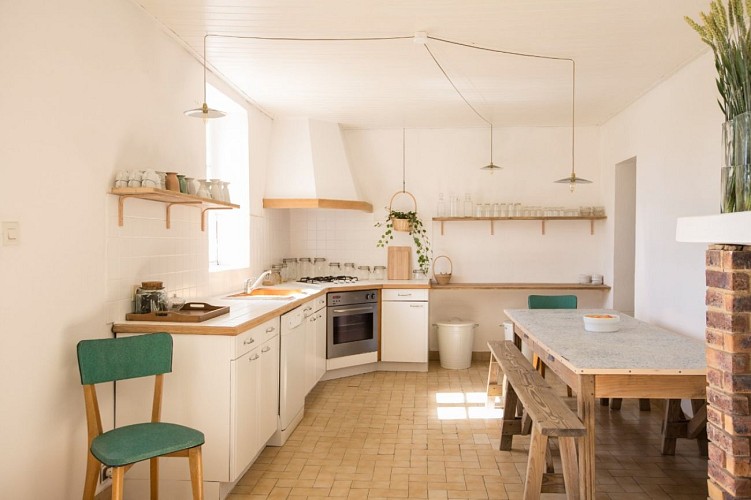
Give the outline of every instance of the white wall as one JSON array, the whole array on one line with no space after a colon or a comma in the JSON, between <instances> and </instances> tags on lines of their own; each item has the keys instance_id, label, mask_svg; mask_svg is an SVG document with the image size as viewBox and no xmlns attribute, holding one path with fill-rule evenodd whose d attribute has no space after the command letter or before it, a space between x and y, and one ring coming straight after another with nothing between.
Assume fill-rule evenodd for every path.
<instances>
[{"instance_id":1,"label":"white wall","mask_svg":"<svg viewBox=\"0 0 751 500\"><path fill-rule=\"evenodd\" d=\"M430 221L435 216L439 193L461 195L469 192L475 202L520 202L525 205L578 207L584 205L604 205L598 160L599 150L599 132L597 128L577 128L577 174L595 182L577 187L574 193L569 192L568 185L552 182L570 174L570 128L495 128L495 162L505 168L491 175L481 169L489 160L488 130L484 128L464 129L411 129L406 131L406 189L416 197L418 212L429 231L434 256L448 255L453 263L453 282L576 282L579 273L604 273L606 264L604 222L596 222L593 236L588 222L576 221L548 222L543 236L540 221L495 222L495 235L491 236L489 222L447 223L441 236L439 223ZM385 265L387 249L375 247L383 228L373 227L376 222L384 220L387 206L393 195L402 188L402 129L392 130L346 130L344 135L351 167L360 192L374 207L374 214L342 211L291 211L291 251L294 257L324 257L340 262L353 261L358 265ZM479 322L474 350L486 351L486 340L503 337L499 326L506 318L502 311L506 307L526 307L527 290L502 292L432 292L431 297L431 322L458 316ZM579 293L583 306L602 307L607 303L609 292ZM412 209L410 199L399 195L394 203L405 209ZM410 245L409 237L399 234L392 244ZM412 268L417 268L414 254Z\"/></svg>"},{"instance_id":2,"label":"white wall","mask_svg":"<svg viewBox=\"0 0 751 500\"><path fill-rule=\"evenodd\" d=\"M703 338L705 321L704 245L675 242L675 226L677 217L719 213L720 145L722 115L716 102L715 72L712 55L708 53L683 68L603 126L601 133L601 151L602 179L609 212L613 211L614 166L634 156L637 162L635 315L639 318L699 338ZM607 226L606 255L613 255L613 222L609 220ZM610 262L606 274L606 280L612 279L614 265Z\"/></svg>"},{"instance_id":3,"label":"white wall","mask_svg":"<svg viewBox=\"0 0 751 500\"><path fill-rule=\"evenodd\" d=\"M129 309L131 286L147 278L163 279L169 290L192 297L235 290L251 270L208 275L205 236L200 230L197 209L173 207L174 229L164 229L164 205L127 199L125 227L116 227L117 198L107 194L117 170L139 168L174 169L197 177L204 169L204 131L201 121L184 117L183 111L201 104L202 66L166 35L133 3L123 0L73 0L66 2L31 1L2 3L0 10L0 65L3 69L0 105L5 117L0 123L0 220L20 222L20 246L0 248L0 377L4 380L0 420L4 450L0 455L0 496L4 498L80 498L86 457L85 416L74 347L80 339L110 337L110 321ZM265 150L270 119L249 108L251 136L251 179L252 197L253 272L280 257L287 247L288 220L285 213L264 214L255 181L264 186ZM105 389L102 403L112 404Z\"/></svg>"}]
</instances>

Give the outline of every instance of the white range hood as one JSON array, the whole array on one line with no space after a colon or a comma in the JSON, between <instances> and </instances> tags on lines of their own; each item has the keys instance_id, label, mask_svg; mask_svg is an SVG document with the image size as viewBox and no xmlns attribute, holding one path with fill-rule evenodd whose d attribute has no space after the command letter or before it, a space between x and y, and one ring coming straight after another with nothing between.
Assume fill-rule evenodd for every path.
<instances>
[{"instance_id":1,"label":"white range hood","mask_svg":"<svg viewBox=\"0 0 751 500\"><path fill-rule=\"evenodd\" d=\"M373 211L372 204L361 200L358 195L348 162L340 129L338 124L313 120L306 118L285 118L273 120L269 161L269 167L263 204L264 208L325 208L359 210L369 212Z\"/></svg>"}]
</instances>

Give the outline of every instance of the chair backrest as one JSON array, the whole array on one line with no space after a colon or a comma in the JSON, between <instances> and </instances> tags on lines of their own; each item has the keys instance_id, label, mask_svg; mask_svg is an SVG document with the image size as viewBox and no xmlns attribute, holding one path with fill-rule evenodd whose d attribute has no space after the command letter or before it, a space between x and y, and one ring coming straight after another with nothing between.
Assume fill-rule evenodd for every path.
<instances>
[{"instance_id":1,"label":"chair backrest","mask_svg":"<svg viewBox=\"0 0 751 500\"><path fill-rule=\"evenodd\" d=\"M577 309L577 295L528 295L528 309Z\"/></svg>"},{"instance_id":2,"label":"chair backrest","mask_svg":"<svg viewBox=\"0 0 751 500\"><path fill-rule=\"evenodd\" d=\"M172 369L172 337L167 333L154 333L144 335L113 339L100 339L80 341L77 346L78 359L81 382L84 385L170 373Z\"/></svg>"}]
</instances>

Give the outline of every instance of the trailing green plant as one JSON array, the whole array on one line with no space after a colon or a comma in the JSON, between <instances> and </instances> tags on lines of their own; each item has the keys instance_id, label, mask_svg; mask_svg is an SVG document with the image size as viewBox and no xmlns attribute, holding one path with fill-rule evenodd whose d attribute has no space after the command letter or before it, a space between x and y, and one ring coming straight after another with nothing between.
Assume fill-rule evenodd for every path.
<instances>
[{"instance_id":1,"label":"trailing green plant","mask_svg":"<svg viewBox=\"0 0 751 500\"><path fill-rule=\"evenodd\" d=\"M401 219L409 221L409 229L408 234L411 236L414 243L418 261L418 265L422 272L428 275L431 258L430 260L430 243L427 232L422 222L415 211L403 212L391 210L386 206L387 216L385 222L376 222L375 227L385 227L384 233L382 234L377 243L377 247L386 247L394 238L394 232L393 219Z\"/></svg>"}]
</instances>

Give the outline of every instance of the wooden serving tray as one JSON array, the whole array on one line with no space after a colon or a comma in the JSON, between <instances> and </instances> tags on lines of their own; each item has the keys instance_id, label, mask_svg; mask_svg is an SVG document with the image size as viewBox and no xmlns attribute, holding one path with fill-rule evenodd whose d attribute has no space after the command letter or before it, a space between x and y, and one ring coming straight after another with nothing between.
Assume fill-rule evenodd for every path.
<instances>
[{"instance_id":1,"label":"wooden serving tray","mask_svg":"<svg viewBox=\"0 0 751 500\"><path fill-rule=\"evenodd\" d=\"M133 321L181 322L189 322L193 323L200 322L225 314L229 313L229 306L214 306L206 303L198 302L190 302L185 304L179 311L164 311L147 313L143 314L137 313L126 313L126 320Z\"/></svg>"}]
</instances>

